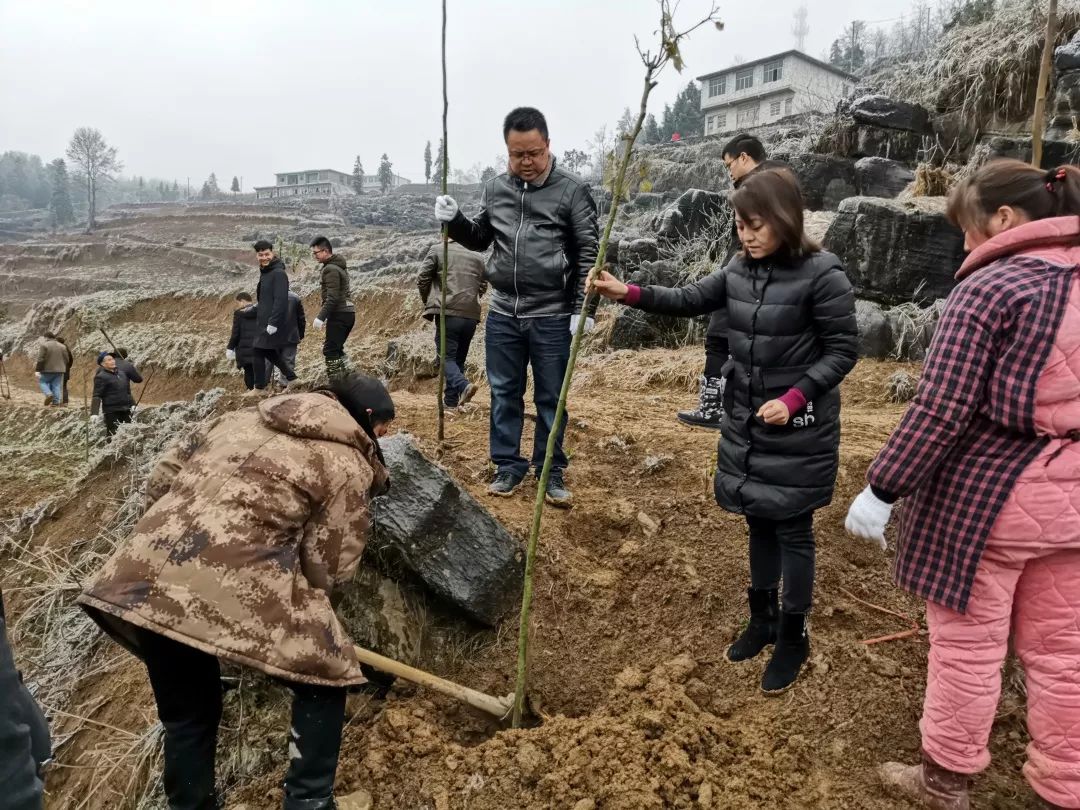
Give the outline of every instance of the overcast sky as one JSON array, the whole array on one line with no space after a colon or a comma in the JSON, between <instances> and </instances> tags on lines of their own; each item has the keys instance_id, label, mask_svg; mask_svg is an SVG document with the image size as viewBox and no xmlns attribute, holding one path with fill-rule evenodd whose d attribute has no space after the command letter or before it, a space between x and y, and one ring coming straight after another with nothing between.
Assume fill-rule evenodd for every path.
<instances>
[{"instance_id":1,"label":"overcast sky","mask_svg":"<svg viewBox=\"0 0 1080 810\"><path fill-rule=\"evenodd\" d=\"M244 177L244 189L273 182L273 172L329 167L349 172L358 153L370 175L385 151L400 174L422 183L424 142L438 143L441 131L440 0L186 0L0 1L0 148L37 153L46 161L63 154L72 131L79 126L96 126L117 149L128 173L200 184L212 170L226 189L233 174ZM537 105L548 117L554 152L583 147L600 125L616 121L624 106L637 107L642 73L632 36L653 43L657 19L655 0L448 0L449 135L451 167L493 164L502 151L501 118L515 105ZM790 18L801 0L769 0L757 3L719 1L725 31L700 28L682 48L687 67L681 76L668 67L649 107L658 114L690 78L731 64L735 58L754 59L793 47ZM883 20L900 16L912 0L809 0L807 53L819 57L850 19ZM677 19L685 25L708 11L708 0L682 0Z\"/></svg>"}]
</instances>

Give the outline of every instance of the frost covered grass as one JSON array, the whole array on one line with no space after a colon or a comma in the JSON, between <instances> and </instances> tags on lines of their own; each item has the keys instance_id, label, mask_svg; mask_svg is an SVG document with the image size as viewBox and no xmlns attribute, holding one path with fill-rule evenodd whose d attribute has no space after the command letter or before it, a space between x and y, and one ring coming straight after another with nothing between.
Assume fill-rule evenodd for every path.
<instances>
[{"instance_id":1,"label":"frost covered grass","mask_svg":"<svg viewBox=\"0 0 1080 810\"><path fill-rule=\"evenodd\" d=\"M931 109L960 113L972 130L982 130L992 121L1022 121L1028 118L1034 103L1035 89L1046 25L1048 0L1005 0L988 20L971 26L959 26L945 33L936 49L905 65L899 65L884 79L882 89L888 95L921 103ZM1057 45L1067 42L1080 25L1080 0L1063 0L1059 3Z\"/></svg>"}]
</instances>

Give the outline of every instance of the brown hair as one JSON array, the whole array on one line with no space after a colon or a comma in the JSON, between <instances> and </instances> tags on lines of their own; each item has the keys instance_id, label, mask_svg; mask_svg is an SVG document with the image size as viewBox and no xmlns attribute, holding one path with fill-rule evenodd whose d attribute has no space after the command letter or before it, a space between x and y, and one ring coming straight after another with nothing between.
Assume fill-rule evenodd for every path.
<instances>
[{"instance_id":1,"label":"brown hair","mask_svg":"<svg viewBox=\"0 0 1080 810\"><path fill-rule=\"evenodd\" d=\"M949 194L947 213L948 220L961 229L974 228L984 231L987 220L1003 205L1018 209L1032 220L1071 215L1080 215L1080 167L1065 165L1047 171L1015 159L998 159L988 163L963 181Z\"/></svg>"},{"instance_id":2,"label":"brown hair","mask_svg":"<svg viewBox=\"0 0 1080 810\"><path fill-rule=\"evenodd\" d=\"M792 257L800 257L820 251L820 246L804 233L804 203L798 183L790 170L771 169L753 172L745 180L731 198L732 204L739 217L746 222L756 217L768 224L780 240L783 250Z\"/></svg>"}]
</instances>

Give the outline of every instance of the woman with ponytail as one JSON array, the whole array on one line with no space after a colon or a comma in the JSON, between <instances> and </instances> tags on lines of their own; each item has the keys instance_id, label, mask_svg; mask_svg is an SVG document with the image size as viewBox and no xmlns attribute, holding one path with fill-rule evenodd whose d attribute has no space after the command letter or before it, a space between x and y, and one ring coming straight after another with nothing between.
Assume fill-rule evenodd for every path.
<instances>
[{"instance_id":1,"label":"woman with ponytail","mask_svg":"<svg viewBox=\"0 0 1080 810\"><path fill-rule=\"evenodd\" d=\"M1080 168L1065 165L1048 172L1011 159L988 164L952 191L947 215L965 234L966 258L935 334L914 402L868 472L868 486L850 506L847 530L885 546L884 530L895 501L904 498L895 568L896 582L926 600L930 647L927 686L921 723L922 760L919 765L885 764L880 773L886 786L933 809L964 810L969 807L968 780L990 764L988 743L1001 689L1001 669L1011 641L1025 669L1030 741L1024 774L1047 808L1080 808L1080 271Z\"/></svg>"}]
</instances>

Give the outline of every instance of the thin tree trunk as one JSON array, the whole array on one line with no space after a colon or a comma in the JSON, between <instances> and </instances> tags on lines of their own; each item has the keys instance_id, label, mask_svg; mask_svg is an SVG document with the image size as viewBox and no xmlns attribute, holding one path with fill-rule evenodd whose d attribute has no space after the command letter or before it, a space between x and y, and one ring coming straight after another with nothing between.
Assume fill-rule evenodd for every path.
<instances>
[{"instance_id":1,"label":"thin tree trunk","mask_svg":"<svg viewBox=\"0 0 1080 810\"><path fill-rule=\"evenodd\" d=\"M569 358L561 389L554 420L548 438L528 543L519 629L518 657L513 718L513 727L520 727L524 709L529 640L529 624L533 594L533 576L543 511L544 499L550 477L553 456L561 423L565 416L566 404L578 353L585 329L589 305L594 294L587 292L579 313L577 327L573 335ZM639 111L633 130L625 136L625 144L612 187L612 203L593 267L588 274L587 287L603 265L612 228L623 193L625 178L634 144L643 126L649 95L655 84L651 67L646 73Z\"/></svg>"},{"instance_id":2,"label":"thin tree trunk","mask_svg":"<svg viewBox=\"0 0 1080 810\"><path fill-rule=\"evenodd\" d=\"M1044 45L1038 78L1034 115L1032 125L1032 164L1037 168L1041 166L1043 149L1043 138L1045 127L1046 96L1051 68L1055 39L1057 0L1050 0L1046 28Z\"/></svg>"},{"instance_id":3,"label":"thin tree trunk","mask_svg":"<svg viewBox=\"0 0 1080 810\"><path fill-rule=\"evenodd\" d=\"M442 228L443 246L440 279L440 294L441 300L439 318L439 374L437 388L438 412L438 439L441 444L445 437L445 412L443 394L446 376L446 297L448 266L448 224L444 224ZM448 144L447 140L448 130L448 109L446 51L447 9L446 0L442 0L442 75L443 97L443 135L441 193L447 195Z\"/></svg>"}]
</instances>

